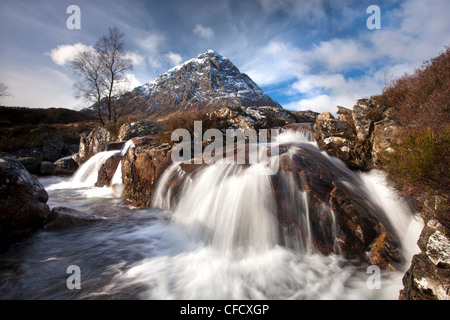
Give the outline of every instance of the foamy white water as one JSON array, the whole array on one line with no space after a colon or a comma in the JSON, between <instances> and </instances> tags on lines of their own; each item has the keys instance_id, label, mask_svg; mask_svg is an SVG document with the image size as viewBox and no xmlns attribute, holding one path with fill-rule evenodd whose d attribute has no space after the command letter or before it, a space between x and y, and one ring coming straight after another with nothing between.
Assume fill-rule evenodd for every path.
<instances>
[{"instance_id":1,"label":"foamy white water","mask_svg":"<svg viewBox=\"0 0 450 320\"><path fill-rule=\"evenodd\" d=\"M112 151L108 151L100 152L91 157L91 158L80 166L74 174L70 181L72 183L76 186L94 186L97 181L98 177L98 172L107 159L111 157L116 154L121 153L117 149Z\"/></svg>"},{"instance_id":2,"label":"foamy white water","mask_svg":"<svg viewBox=\"0 0 450 320\"><path fill-rule=\"evenodd\" d=\"M177 164L170 166L160 179L153 198L153 208L142 210L133 209L109 188L93 187L97 178L95 170L113 153L101 154L87 162L85 167L70 180L63 178L46 178L40 179L50 196L49 203L51 207L62 205L95 214L105 219L87 226L60 232L42 232L0 257L0 270L15 270L7 274L8 280L0 283L0 298L90 299L94 298L161 299L397 299L403 272L381 271L381 290L370 290L367 285L367 266L354 261L349 261L340 255L336 245L334 254L325 257L312 251L308 192L299 190L293 181L286 177L285 195L292 207L297 208L300 224L298 238L287 237L279 227L275 214L276 198L264 163L247 166L216 164L205 167L184 181L177 201L172 200L171 177L182 177L184 173ZM382 173L374 171L362 174L353 173L356 188L366 195L368 204L377 205L391 223L403 246L405 257L417 251L416 241L422 225L404 201L391 189ZM348 171L343 164L320 151L309 134L286 132L278 136L278 144L292 142L314 148L330 165L330 170ZM72 264L79 265L83 276L82 291L67 290L65 269ZM325 205L319 213L330 217L329 233L335 235L335 212ZM113 185L121 186L120 165L113 179Z\"/></svg>"}]
</instances>

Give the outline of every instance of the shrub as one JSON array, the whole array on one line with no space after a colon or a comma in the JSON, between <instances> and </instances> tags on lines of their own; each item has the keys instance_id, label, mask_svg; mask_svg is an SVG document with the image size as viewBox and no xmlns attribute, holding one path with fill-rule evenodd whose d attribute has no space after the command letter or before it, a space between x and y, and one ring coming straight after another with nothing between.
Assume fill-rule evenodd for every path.
<instances>
[{"instance_id":1,"label":"shrub","mask_svg":"<svg viewBox=\"0 0 450 320\"><path fill-rule=\"evenodd\" d=\"M414 191L423 191L448 197L450 185L450 174L448 169L449 157L450 135L450 128L448 125L445 130L439 131L431 127L410 130L404 133L404 137L393 146L394 152L385 154L384 165L389 174L402 185L407 188Z\"/></svg>"},{"instance_id":2,"label":"shrub","mask_svg":"<svg viewBox=\"0 0 450 320\"><path fill-rule=\"evenodd\" d=\"M429 126L440 127L444 126L450 122L449 102L450 100L450 49L448 46L446 50L437 57L423 63L422 67L418 69L411 75L404 75L392 83L392 85L384 89L382 94L371 98L382 104L392 108L394 117L401 123L407 126Z\"/></svg>"}]
</instances>

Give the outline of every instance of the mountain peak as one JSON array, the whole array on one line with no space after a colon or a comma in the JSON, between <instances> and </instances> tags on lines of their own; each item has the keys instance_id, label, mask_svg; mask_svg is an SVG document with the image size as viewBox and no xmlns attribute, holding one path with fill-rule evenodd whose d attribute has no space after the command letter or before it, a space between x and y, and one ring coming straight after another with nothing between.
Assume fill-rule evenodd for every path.
<instances>
[{"instance_id":1,"label":"mountain peak","mask_svg":"<svg viewBox=\"0 0 450 320\"><path fill-rule=\"evenodd\" d=\"M269 97L245 74L240 72L238 68L228 59L213 50L207 51L170 69L147 83L134 89L131 93L134 104L138 104L142 112L156 116L160 116L179 111L193 109L214 110L226 105L259 106L267 106L282 107Z\"/></svg>"}]
</instances>

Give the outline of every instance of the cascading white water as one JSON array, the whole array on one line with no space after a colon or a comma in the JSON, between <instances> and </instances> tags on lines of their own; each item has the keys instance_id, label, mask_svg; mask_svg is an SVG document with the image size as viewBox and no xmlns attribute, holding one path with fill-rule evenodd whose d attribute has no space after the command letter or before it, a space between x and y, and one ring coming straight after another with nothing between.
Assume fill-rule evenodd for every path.
<instances>
[{"instance_id":1,"label":"cascading white water","mask_svg":"<svg viewBox=\"0 0 450 320\"><path fill-rule=\"evenodd\" d=\"M173 221L189 226L199 237L214 244L214 246L228 250L243 246L268 248L278 244L278 237L284 237L284 245L311 254L311 241L310 208L308 191L300 191L293 181L292 176L281 174L287 201L292 202L285 207L296 208L300 227L293 231L298 235L294 238L278 232L275 214L276 208L274 191L266 172L268 168L263 162L246 167L234 164L223 164L217 163L206 167L184 181L176 203L171 199L173 190L168 184L171 176L183 174L178 164L173 164L162 176L154 194L152 205L160 209L173 212ZM377 171L368 174L350 172L342 161L332 157L319 149L311 132L307 130L287 130L279 135L274 142L280 144L291 144L287 155L296 153L296 145L311 148L330 165L330 170L340 170L351 175L358 184L352 185L352 181L345 181L346 185L360 194L368 206L376 206L382 209L379 215L387 218L401 242L406 258L410 257L418 250L415 242L418 237L417 230L421 230L420 221L415 219L413 213L400 197L387 185L384 175ZM330 207L322 205L318 214L328 216L332 222L329 226L331 234L335 234L335 213ZM339 248L335 243L334 252L339 254Z\"/></svg>"},{"instance_id":2,"label":"cascading white water","mask_svg":"<svg viewBox=\"0 0 450 320\"><path fill-rule=\"evenodd\" d=\"M124 144L120 150L105 151L97 153L89 159L79 167L72 177L70 182L77 186L94 186L97 181L98 177L98 172L107 159L117 154L124 156L128 150L134 146L134 142L130 139ZM121 162L120 162L113 177L112 181L112 185L119 189L122 184L121 167Z\"/></svg>"},{"instance_id":3,"label":"cascading white water","mask_svg":"<svg viewBox=\"0 0 450 320\"><path fill-rule=\"evenodd\" d=\"M206 243L210 243L215 247L225 251L230 251L242 247L250 247L256 249L267 249L273 247L277 242L277 225L273 214L275 207L275 201L270 191L271 187L269 177L265 172L268 168L263 165L254 165L248 168L237 165L218 164L206 168L190 183L183 189L180 199L174 210L174 222L182 224L190 228L193 233L200 236Z\"/></svg>"},{"instance_id":4,"label":"cascading white water","mask_svg":"<svg viewBox=\"0 0 450 320\"><path fill-rule=\"evenodd\" d=\"M14 252L14 259L6 259L7 263L24 259L27 267L23 274L0 284L0 292L6 292L5 298L25 297L32 299L49 297L87 299L105 298L148 299L397 299L403 272L382 271L381 290L370 290L367 286L367 265L348 260L340 254L336 239L336 222L340 218L326 202L314 205L314 197L308 191L308 180L295 180L287 171L279 172L277 194L266 164L238 165L217 163L186 173L179 164L173 164L162 175L153 196L152 208L141 210L132 209L118 197L111 197L111 188L88 187L76 188L62 178L45 178L43 184L48 191L52 207L64 205L105 217L105 219L72 232L45 232ZM283 153L285 165L303 149L317 161L323 160L336 177L361 193L360 197L381 210L380 215L387 215L408 253L414 251L406 248L417 240L418 234L408 233L420 224L413 217L410 210L387 184L382 174L375 171L363 174L351 173L341 162L318 149L309 132L288 131L277 136L278 143L289 143L290 149ZM54 270L65 270L68 264L81 265L83 290L69 291ZM309 225L317 217L324 222L323 227L331 240L331 250L329 255L316 254L311 242L317 241L317 228ZM297 216L295 227L286 231L281 227L274 213L282 198L287 212ZM85 176L96 175L97 162L105 161L107 156L101 154L84 168ZM113 186L121 183L120 163L112 182ZM42 275L38 287L35 278L36 274ZM8 268L0 260L0 269ZM30 261L40 261L29 268ZM110 193L98 197L98 192L106 192Z\"/></svg>"},{"instance_id":5,"label":"cascading white water","mask_svg":"<svg viewBox=\"0 0 450 320\"><path fill-rule=\"evenodd\" d=\"M112 151L106 151L97 153L79 167L72 177L70 182L78 186L94 186L97 181L98 177L98 172L107 159L111 157L116 154L121 153L117 149Z\"/></svg>"}]
</instances>

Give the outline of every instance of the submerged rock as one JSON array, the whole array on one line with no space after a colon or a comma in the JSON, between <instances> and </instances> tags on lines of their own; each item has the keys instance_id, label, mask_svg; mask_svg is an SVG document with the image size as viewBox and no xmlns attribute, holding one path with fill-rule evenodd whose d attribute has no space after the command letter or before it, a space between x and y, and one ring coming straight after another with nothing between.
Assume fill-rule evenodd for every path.
<instances>
[{"instance_id":1,"label":"submerged rock","mask_svg":"<svg viewBox=\"0 0 450 320\"><path fill-rule=\"evenodd\" d=\"M66 207L54 207L51 211L46 221L44 228L44 230L51 231L58 230L69 229L89 224L103 219L93 214L86 213L81 211Z\"/></svg>"},{"instance_id":2,"label":"submerged rock","mask_svg":"<svg viewBox=\"0 0 450 320\"><path fill-rule=\"evenodd\" d=\"M44 188L25 168L20 162L12 158L0 158L0 238L2 242L12 238L19 237L30 234L30 232L40 229L43 225L50 212L48 205L46 203L48 199L48 195Z\"/></svg>"}]
</instances>

